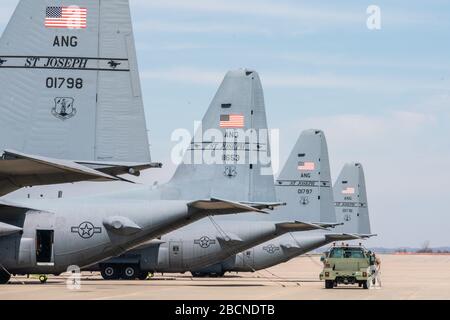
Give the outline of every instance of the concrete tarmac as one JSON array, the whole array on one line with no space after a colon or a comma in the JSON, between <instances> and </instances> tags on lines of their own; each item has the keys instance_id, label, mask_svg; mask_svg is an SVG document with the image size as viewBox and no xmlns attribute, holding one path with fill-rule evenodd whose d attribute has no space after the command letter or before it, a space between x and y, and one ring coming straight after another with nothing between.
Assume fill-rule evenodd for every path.
<instances>
[{"instance_id":1,"label":"concrete tarmac","mask_svg":"<svg viewBox=\"0 0 450 320\"><path fill-rule=\"evenodd\" d=\"M310 257L301 257L275 267L255 273L228 274L223 278L192 278L187 274L156 275L153 279L144 281L105 281L97 274L83 273L80 290L69 290L66 285L66 278L51 276L46 284L41 284L36 278L14 277L9 285L0 286L0 300L15 299L44 299L57 300L86 299L99 300L160 299L181 300L185 299L202 300L214 299L223 300L244 300L259 299L263 300L290 299L311 299L315 300L334 299L450 299L450 256L438 255L423 256L415 255L380 255L382 261L381 286L366 290L353 286L343 286L330 290L324 289L324 283L317 280L322 266L318 256Z\"/></svg>"}]
</instances>

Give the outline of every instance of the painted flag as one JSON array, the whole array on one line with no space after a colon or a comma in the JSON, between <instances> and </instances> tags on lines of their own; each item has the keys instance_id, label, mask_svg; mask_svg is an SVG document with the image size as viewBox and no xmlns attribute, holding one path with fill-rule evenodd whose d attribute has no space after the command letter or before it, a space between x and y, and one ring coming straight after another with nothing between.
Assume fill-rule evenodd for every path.
<instances>
[{"instance_id":1,"label":"painted flag","mask_svg":"<svg viewBox=\"0 0 450 320\"><path fill-rule=\"evenodd\" d=\"M52 6L46 8L45 27L50 28L55 28L78 29L83 29L87 27L87 9L76 6L60 7Z\"/></svg>"},{"instance_id":2,"label":"painted flag","mask_svg":"<svg viewBox=\"0 0 450 320\"><path fill-rule=\"evenodd\" d=\"M245 118L244 115L235 114L231 114L229 115L221 115L220 118L220 128L244 128L244 122Z\"/></svg>"},{"instance_id":3,"label":"painted flag","mask_svg":"<svg viewBox=\"0 0 450 320\"><path fill-rule=\"evenodd\" d=\"M301 171L311 171L315 170L315 163L313 162L299 162L298 165L298 170Z\"/></svg>"},{"instance_id":4,"label":"painted flag","mask_svg":"<svg viewBox=\"0 0 450 320\"><path fill-rule=\"evenodd\" d=\"M354 194L355 192L355 188L351 187L347 187L346 189L342 190L342 194Z\"/></svg>"}]
</instances>

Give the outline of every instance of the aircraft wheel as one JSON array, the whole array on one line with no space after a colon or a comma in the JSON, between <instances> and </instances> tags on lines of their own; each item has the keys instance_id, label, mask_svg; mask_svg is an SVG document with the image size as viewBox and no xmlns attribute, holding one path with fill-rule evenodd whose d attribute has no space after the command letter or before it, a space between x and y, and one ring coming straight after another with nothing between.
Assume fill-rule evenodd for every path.
<instances>
[{"instance_id":1,"label":"aircraft wheel","mask_svg":"<svg viewBox=\"0 0 450 320\"><path fill-rule=\"evenodd\" d=\"M119 279L120 273L120 271L119 266L110 265L106 265L101 267L101 274L104 280L115 280Z\"/></svg>"},{"instance_id":2,"label":"aircraft wheel","mask_svg":"<svg viewBox=\"0 0 450 320\"><path fill-rule=\"evenodd\" d=\"M7 284L9 282L11 275L6 272L2 270L0 270L0 284Z\"/></svg>"},{"instance_id":3,"label":"aircraft wheel","mask_svg":"<svg viewBox=\"0 0 450 320\"><path fill-rule=\"evenodd\" d=\"M40 275L39 277L39 281L43 284L45 284L47 282L48 278L46 275Z\"/></svg>"},{"instance_id":4,"label":"aircraft wheel","mask_svg":"<svg viewBox=\"0 0 450 320\"><path fill-rule=\"evenodd\" d=\"M138 279L141 280L147 280L148 276L149 278L149 273L144 271L143 271L138 275Z\"/></svg>"},{"instance_id":5,"label":"aircraft wheel","mask_svg":"<svg viewBox=\"0 0 450 320\"><path fill-rule=\"evenodd\" d=\"M326 289L330 289L334 288L334 281L330 280L325 280L325 287Z\"/></svg>"},{"instance_id":6,"label":"aircraft wheel","mask_svg":"<svg viewBox=\"0 0 450 320\"><path fill-rule=\"evenodd\" d=\"M138 266L128 265L123 268L122 277L125 280L135 280L140 275L141 271L140 271Z\"/></svg>"},{"instance_id":7,"label":"aircraft wheel","mask_svg":"<svg viewBox=\"0 0 450 320\"><path fill-rule=\"evenodd\" d=\"M197 272L192 272L192 276L195 278L199 278L206 277L206 274L205 273Z\"/></svg>"}]
</instances>

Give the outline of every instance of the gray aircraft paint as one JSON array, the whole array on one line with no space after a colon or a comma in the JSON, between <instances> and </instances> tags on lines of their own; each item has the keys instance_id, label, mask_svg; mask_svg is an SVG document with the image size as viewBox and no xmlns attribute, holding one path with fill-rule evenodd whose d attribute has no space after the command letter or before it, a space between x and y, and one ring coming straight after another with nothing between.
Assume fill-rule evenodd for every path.
<instances>
[{"instance_id":1,"label":"gray aircraft paint","mask_svg":"<svg viewBox=\"0 0 450 320\"><path fill-rule=\"evenodd\" d=\"M345 222L345 226L339 226L334 230L337 232L345 232L346 228L350 228L354 232L360 234L370 234L371 232L369 217L367 196L365 182L364 172L362 164L358 163L347 163L343 168L334 185L334 197L336 209L336 214L339 221Z\"/></svg>"},{"instance_id":2,"label":"gray aircraft paint","mask_svg":"<svg viewBox=\"0 0 450 320\"><path fill-rule=\"evenodd\" d=\"M363 168L361 164L357 163L349 163L344 166L334 186L334 194L337 200L335 208L337 213L337 221L345 224L342 226L338 226L335 230L328 232L289 233L270 241L252 248L214 266L212 268L216 270L227 271L253 271L268 268L296 257L336 241L359 240L373 236L370 233L370 223L367 202L367 196ZM354 198L345 200L347 206L343 207L339 200L343 200L343 197L349 197L341 192L348 188L354 188ZM351 208L353 211L349 213L354 221L351 224L347 217L349 211L343 212L343 208ZM342 184L342 181L347 181L347 183ZM268 248L275 248L269 251ZM248 258L250 255L252 259Z\"/></svg>"},{"instance_id":3,"label":"gray aircraft paint","mask_svg":"<svg viewBox=\"0 0 450 320\"><path fill-rule=\"evenodd\" d=\"M333 203L333 195L326 140L322 130L306 130L301 134L288 159L276 183L278 199L287 205L279 208L272 214L265 216L252 216L245 214L235 217L221 217L205 219L161 237L162 243L148 245L106 262L105 264L120 264L130 258L136 264L136 256L142 257L138 259L141 269L160 272L183 272L187 271L211 273L216 272L221 273L222 267L218 262L223 260L227 261L240 252L294 231L307 231L308 229L294 221L309 221L303 218L311 219L315 221L325 220L330 223L336 221ZM299 168L299 162L313 164L307 169ZM173 243L177 243L177 253L171 251ZM177 261L174 265L170 258L177 254ZM308 203L302 201L304 196L308 196Z\"/></svg>"},{"instance_id":4,"label":"gray aircraft paint","mask_svg":"<svg viewBox=\"0 0 450 320\"><path fill-rule=\"evenodd\" d=\"M267 122L261 81L257 72L242 69L228 72L219 88L211 103L208 111L203 118L201 126L204 132L207 128L218 128L223 134L234 137L227 141L228 146L236 142L245 141L247 150L239 155L245 158L244 164L232 160L217 164L194 164L195 152L189 152L195 150L205 154L211 151L211 143L196 133L181 164L177 168L173 178L163 189L170 189L170 192L166 192L166 197L177 198L185 198L214 197L227 199L236 197L235 185L238 183L249 187L242 195L252 201L275 201L275 192L273 186L273 174L261 175L261 168L271 169L271 163L262 165L259 160L251 165L249 159L250 150L254 150L259 159L261 153L267 153L270 160L270 147L263 138L253 142L248 138L236 137L244 134L238 130L219 128L220 115L237 114L244 116L244 130L253 129L258 133L262 129L267 130ZM232 169L232 174L226 174L230 168ZM225 152L233 151L227 148ZM190 187L195 182L195 188ZM229 154L234 155L235 151ZM186 165L185 163L194 163Z\"/></svg>"},{"instance_id":5,"label":"gray aircraft paint","mask_svg":"<svg viewBox=\"0 0 450 320\"><path fill-rule=\"evenodd\" d=\"M61 1L21 0L16 9L0 40L0 58L5 61L0 67L0 150L9 149L31 154L63 159L105 161L150 162L149 147L129 8L128 0L83 0ZM87 9L87 29L57 29L45 28L46 6L70 6L74 5ZM64 118L52 109L60 106L59 98L66 98L66 106L73 100L73 106ZM68 78L83 80L82 88L69 89L67 83ZM54 88L54 78L66 78L61 88ZM50 65L45 67L49 60L54 61L60 60L65 66ZM72 39L68 44L62 39ZM62 83L58 80L57 87Z\"/></svg>"},{"instance_id":6,"label":"gray aircraft paint","mask_svg":"<svg viewBox=\"0 0 450 320\"><path fill-rule=\"evenodd\" d=\"M203 174L209 171L200 167L188 174L192 184L185 183L182 188L173 182L183 180L182 173L178 174L171 183L156 190L146 187L118 193L51 200L17 200L10 202L0 198L0 219L4 236L0 236L0 259L2 266L12 273L61 273L70 265L85 266L122 253L140 244L211 214L226 214L253 211L278 205L271 201L274 193L272 184L256 186L257 178L227 180L227 176L218 174L208 175L209 187L196 190L198 181L204 182ZM93 46L93 51L74 51L80 54L93 53L95 72L86 76L96 89L92 93L88 90L82 98L86 105L95 109L97 98L104 107L97 106L97 118L94 126L69 121L76 119L54 119L69 124L52 126L45 106L51 94L44 90L38 90L34 82L46 77L49 69L29 70L14 67L19 65L16 58L3 64L0 74L9 73L12 82L19 84L18 89L25 84L32 90L36 112L30 112L30 98L26 92L21 103L16 105L14 101L20 96L13 87L10 92L3 91L1 101L12 100L18 114L17 131L5 131L7 145L18 140L17 149L32 152L43 149L46 154L56 157L63 155L70 158L75 155L91 159L108 158L112 150L117 150L117 160L122 159L121 145L108 145L108 139L115 139L114 128L116 121L133 131L133 125L143 128L135 119L135 114L124 116L131 109L120 109L129 103L138 101L139 110L141 101L133 81L137 81L137 66L128 52L134 53L128 2L124 0L104 1L73 1L69 4L88 8L88 30L91 26L95 32L86 30L70 31L79 32L88 31L87 43ZM49 31L43 27L46 6L54 3L47 1L23 0L19 4L2 40L2 45L10 48L5 57L13 56L13 52L36 56L33 49L48 48L44 42L52 38L48 34L62 34L61 29ZM265 121L265 111L257 104L253 105L245 102L238 109L247 115L254 109L252 120L245 123L244 130ZM253 86L235 87L226 77L219 91L227 92L227 97L242 96L254 98L248 91ZM36 258L36 241L38 233L45 233L49 247L45 261L39 264ZM203 128L218 128L220 115L225 112L213 104L208 111ZM121 54L112 61L123 61L122 65L114 68L134 69L136 73L136 80L130 72L109 69L97 57L111 57L113 53ZM56 148L49 144L53 135L79 133L68 150L58 137L54 139ZM132 161L147 160L146 152L131 150ZM29 39L31 49L18 47L16 37ZM251 72L243 70L229 73L237 78L251 77ZM118 142L125 144L144 143L127 135L125 140L118 138ZM248 166L239 173L245 176L253 177ZM22 134L26 128L23 120L36 137ZM212 194L216 196L227 195L226 201L211 199ZM114 106L119 113L109 112L107 106ZM7 104L5 117L13 116ZM29 38L22 29L28 29L34 37ZM101 144L100 150L90 150L97 143ZM5 280L5 273L0 271L0 282ZM23 25L18 22L28 19L33 21ZM265 199L263 204L254 203L256 199ZM88 138L80 134L83 132L91 132ZM99 37L100 41L95 42L93 37ZM134 91L130 100L132 86ZM86 142L87 148L80 141ZM239 202L252 203L247 205Z\"/></svg>"},{"instance_id":7,"label":"gray aircraft paint","mask_svg":"<svg viewBox=\"0 0 450 320\"><path fill-rule=\"evenodd\" d=\"M284 166L275 184L277 195L280 201L288 203L285 207L281 208L279 215L272 215L278 219L301 219L302 221L321 222L336 222L336 217L333 205L333 195L327 143L324 133L320 130L311 129L302 132ZM306 170L308 166L314 166L310 170Z\"/></svg>"}]
</instances>

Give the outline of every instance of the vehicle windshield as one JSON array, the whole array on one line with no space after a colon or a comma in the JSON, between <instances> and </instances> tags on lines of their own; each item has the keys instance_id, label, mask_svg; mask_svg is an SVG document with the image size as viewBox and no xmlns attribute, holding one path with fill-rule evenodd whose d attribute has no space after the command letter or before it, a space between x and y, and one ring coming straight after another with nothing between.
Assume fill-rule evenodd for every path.
<instances>
[{"instance_id":1,"label":"vehicle windshield","mask_svg":"<svg viewBox=\"0 0 450 320\"><path fill-rule=\"evenodd\" d=\"M365 254L363 249L359 248L333 248L330 252L329 258L354 258L356 259L365 258Z\"/></svg>"}]
</instances>

